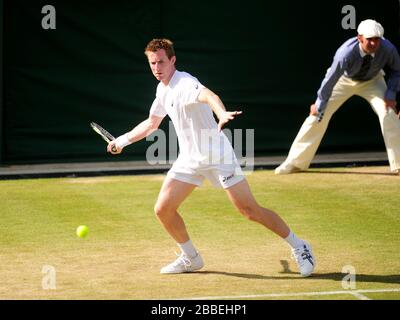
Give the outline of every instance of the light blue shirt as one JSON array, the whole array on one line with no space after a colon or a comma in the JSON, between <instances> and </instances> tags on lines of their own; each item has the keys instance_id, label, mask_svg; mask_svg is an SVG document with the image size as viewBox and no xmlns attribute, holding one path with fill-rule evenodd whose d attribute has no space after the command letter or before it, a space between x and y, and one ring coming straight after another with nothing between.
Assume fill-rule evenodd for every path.
<instances>
[{"instance_id":1,"label":"light blue shirt","mask_svg":"<svg viewBox=\"0 0 400 320\"><path fill-rule=\"evenodd\" d=\"M325 110L332 93L333 88L342 75L351 78L360 70L363 60L364 55L360 49L357 37L353 37L345 42L336 52L332 64L323 81L317 93L318 96L316 101L317 111L322 115ZM364 81L370 80L378 74L384 67L388 67L390 70L388 74L387 86L387 90L384 97L389 100L396 100L396 95L400 90L400 56L395 46L388 40L382 38L379 49L374 53L370 68L365 77Z\"/></svg>"}]
</instances>

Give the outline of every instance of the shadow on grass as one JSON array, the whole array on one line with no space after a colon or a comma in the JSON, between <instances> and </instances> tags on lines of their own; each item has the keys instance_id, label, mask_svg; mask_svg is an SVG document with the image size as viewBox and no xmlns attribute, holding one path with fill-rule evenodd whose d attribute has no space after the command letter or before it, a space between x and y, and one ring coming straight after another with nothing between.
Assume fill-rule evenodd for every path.
<instances>
[{"instance_id":1,"label":"shadow on grass","mask_svg":"<svg viewBox=\"0 0 400 320\"><path fill-rule=\"evenodd\" d=\"M271 280L287 280L304 279L298 272L288 271L284 271L279 273L283 276L269 276L256 274L215 271L199 271L195 273L207 275L209 274L214 275L221 275L233 277L244 278L248 279ZM375 283L381 283L400 284L400 275L378 275L356 274L356 282ZM307 279L312 280L327 280L342 281L348 274L344 273L337 272L333 273L315 273Z\"/></svg>"}]
</instances>

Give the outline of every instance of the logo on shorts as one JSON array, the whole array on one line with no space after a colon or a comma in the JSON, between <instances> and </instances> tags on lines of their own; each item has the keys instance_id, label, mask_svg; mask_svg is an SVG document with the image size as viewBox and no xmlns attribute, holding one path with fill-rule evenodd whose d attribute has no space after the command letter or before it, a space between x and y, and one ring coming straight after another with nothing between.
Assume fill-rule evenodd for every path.
<instances>
[{"instance_id":1,"label":"logo on shorts","mask_svg":"<svg viewBox=\"0 0 400 320\"><path fill-rule=\"evenodd\" d=\"M229 180L233 178L234 176L234 174L232 174L226 177L222 176L221 179L222 183L224 183Z\"/></svg>"}]
</instances>

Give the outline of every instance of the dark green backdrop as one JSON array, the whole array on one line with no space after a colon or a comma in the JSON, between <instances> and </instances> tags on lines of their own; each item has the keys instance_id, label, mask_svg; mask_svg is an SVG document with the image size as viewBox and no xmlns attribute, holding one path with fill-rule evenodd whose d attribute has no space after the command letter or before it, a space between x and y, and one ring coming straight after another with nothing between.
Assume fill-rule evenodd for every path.
<instances>
[{"instance_id":1,"label":"dark green backdrop","mask_svg":"<svg viewBox=\"0 0 400 320\"><path fill-rule=\"evenodd\" d=\"M194 75L204 84L220 95L228 108L240 106L245 114L230 124L230 128L255 128L256 155L286 154L315 97L316 92L338 46L348 38L356 34L355 30L344 30L341 26L343 5L350 4L356 8L357 23L366 18L374 18L385 26L385 36L399 47L399 1L386 0L378 7L375 1L302 1L282 0L273 3L266 1L133 1L51 1L4 0L2 4L3 28L2 72L3 86L1 110L1 163L24 163L70 161L93 161L111 159L105 152L105 145L89 128L89 122L95 120L116 135L123 133L146 118L155 93L157 83L150 72L142 49L153 37L168 37L174 41L177 54L177 67ZM319 151L384 150L384 145L376 116L365 101L352 97L335 116ZM42 6L50 4L56 8L56 30L45 30L41 28ZM144 159L146 149L150 142L142 141L130 147L118 159ZM161 128L168 129L168 117Z\"/></svg>"}]
</instances>

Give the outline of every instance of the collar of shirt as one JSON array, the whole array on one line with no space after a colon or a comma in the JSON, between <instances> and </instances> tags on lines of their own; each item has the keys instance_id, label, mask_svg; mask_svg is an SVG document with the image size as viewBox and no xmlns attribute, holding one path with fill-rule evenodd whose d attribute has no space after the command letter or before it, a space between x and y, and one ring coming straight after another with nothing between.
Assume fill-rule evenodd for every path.
<instances>
[{"instance_id":1,"label":"collar of shirt","mask_svg":"<svg viewBox=\"0 0 400 320\"><path fill-rule=\"evenodd\" d=\"M175 82L179 72L175 69L175 70L172 76L167 85L166 85L162 82L159 83L161 84L163 88L172 87Z\"/></svg>"},{"instance_id":2,"label":"collar of shirt","mask_svg":"<svg viewBox=\"0 0 400 320\"><path fill-rule=\"evenodd\" d=\"M366 53L362 50L362 48L360 42L359 44L359 51L362 58L368 54ZM373 58L375 57L375 53L370 54L372 57Z\"/></svg>"}]
</instances>

